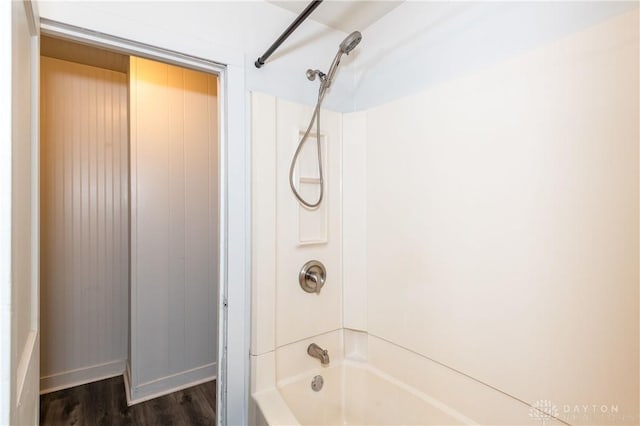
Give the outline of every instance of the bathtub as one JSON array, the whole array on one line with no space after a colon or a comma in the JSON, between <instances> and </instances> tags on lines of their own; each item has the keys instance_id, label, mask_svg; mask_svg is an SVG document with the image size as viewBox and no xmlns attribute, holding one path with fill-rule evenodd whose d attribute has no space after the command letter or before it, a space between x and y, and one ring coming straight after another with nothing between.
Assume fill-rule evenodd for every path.
<instances>
[{"instance_id":1,"label":"bathtub","mask_svg":"<svg viewBox=\"0 0 640 426\"><path fill-rule=\"evenodd\" d=\"M469 420L435 400L405 385L365 363L350 362L346 360L339 364L311 373L305 374L282 381L278 385L278 391L299 425L451 425L472 424ZM325 383L321 391L314 391L311 387L311 383L317 372L322 377Z\"/></svg>"},{"instance_id":2,"label":"bathtub","mask_svg":"<svg viewBox=\"0 0 640 426\"><path fill-rule=\"evenodd\" d=\"M475 424L540 426L542 418L546 426L564 426L559 420L531 412L531 406L407 349L370 334L342 329L278 347L274 350L251 356L252 367L251 380L252 397L249 407L249 424L262 426L269 425L448 425ZM308 356L306 349L311 342L328 350L331 357L329 366L321 366L319 360ZM324 382L322 389L316 392L311 387L312 379L319 374Z\"/></svg>"},{"instance_id":3,"label":"bathtub","mask_svg":"<svg viewBox=\"0 0 640 426\"><path fill-rule=\"evenodd\" d=\"M413 383L390 372L384 359L399 360L405 366L417 370L425 370L380 349L378 343L366 334L339 330L280 347L275 350L252 358L252 399L249 423L256 425L456 425L476 423L428 394L432 382L431 378ZM322 366L318 360L307 355L306 350L309 343L315 343L328 350L331 357L329 366ZM311 383L316 376L322 376L323 386L319 391L312 389Z\"/></svg>"}]
</instances>

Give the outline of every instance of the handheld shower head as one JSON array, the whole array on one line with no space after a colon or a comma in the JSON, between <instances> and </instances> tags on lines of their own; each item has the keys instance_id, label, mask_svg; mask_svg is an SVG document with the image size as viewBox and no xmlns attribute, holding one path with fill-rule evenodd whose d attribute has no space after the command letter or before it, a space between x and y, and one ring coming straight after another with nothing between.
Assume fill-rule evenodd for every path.
<instances>
[{"instance_id":1,"label":"handheld shower head","mask_svg":"<svg viewBox=\"0 0 640 426\"><path fill-rule=\"evenodd\" d=\"M354 31L345 38L341 43L339 47L340 52L347 55L359 44L362 39L362 34L358 31Z\"/></svg>"},{"instance_id":2,"label":"handheld shower head","mask_svg":"<svg viewBox=\"0 0 640 426\"><path fill-rule=\"evenodd\" d=\"M339 49L332 63L324 81L323 89L326 90L331 84L338 67L341 58L343 54L348 54L359 44L362 39L362 34L358 31L354 31L345 38L339 45Z\"/></svg>"},{"instance_id":3,"label":"handheld shower head","mask_svg":"<svg viewBox=\"0 0 640 426\"><path fill-rule=\"evenodd\" d=\"M360 31L355 31L350 34L340 43L338 51L333 61L327 74L322 73L319 69L307 69L306 74L307 78L312 81L319 77L320 83L316 105L310 122L306 131L299 142L291 162L289 173L289 184L292 191L297 200L307 208L314 209L318 207L323 200L324 190L323 165L321 152L320 135L320 111L321 105L327 90L331 84L343 54L348 54L358 45L362 38ZM320 190L319 196L315 202L306 201L298 191L294 182L294 170L303 146L309 135L313 126L315 120L316 126L316 140L318 167Z\"/></svg>"}]
</instances>

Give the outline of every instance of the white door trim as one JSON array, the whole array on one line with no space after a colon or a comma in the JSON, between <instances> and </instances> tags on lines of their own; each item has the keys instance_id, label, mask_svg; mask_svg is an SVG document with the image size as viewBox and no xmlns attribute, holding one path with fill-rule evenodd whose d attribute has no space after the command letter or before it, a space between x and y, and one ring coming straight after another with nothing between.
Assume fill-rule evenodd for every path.
<instances>
[{"instance_id":1,"label":"white door trim","mask_svg":"<svg viewBox=\"0 0 640 426\"><path fill-rule=\"evenodd\" d=\"M224 65L211 58L200 58L158 46L153 46L41 18L40 27L43 34L80 42L128 54L161 61L218 75L220 79L220 97L221 101L220 116L221 131L220 138L220 260L219 329L218 338L217 425L247 424L249 360L248 352L249 332L249 307L248 303L249 269L249 153L245 127L246 98L244 82L244 68L241 55Z\"/></svg>"},{"instance_id":2,"label":"white door trim","mask_svg":"<svg viewBox=\"0 0 640 426\"><path fill-rule=\"evenodd\" d=\"M12 40L12 2L0 2L0 67L0 207L0 262L0 424L10 424L10 369L11 345L11 211L12 169L12 103L11 92L12 70L11 56Z\"/></svg>"}]
</instances>

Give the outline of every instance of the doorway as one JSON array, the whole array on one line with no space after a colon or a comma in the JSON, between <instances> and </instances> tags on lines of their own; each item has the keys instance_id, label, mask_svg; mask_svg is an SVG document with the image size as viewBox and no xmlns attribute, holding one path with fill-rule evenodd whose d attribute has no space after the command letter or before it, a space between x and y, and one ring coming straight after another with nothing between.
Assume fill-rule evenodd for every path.
<instances>
[{"instance_id":1,"label":"doorway","mask_svg":"<svg viewBox=\"0 0 640 426\"><path fill-rule=\"evenodd\" d=\"M41 237L42 391L46 393L123 375L127 402L132 405L209 381L217 376L218 311L220 198L218 76L195 70L60 39L43 37L41 67L41 203Z\"/></svg>"}]
</instances>

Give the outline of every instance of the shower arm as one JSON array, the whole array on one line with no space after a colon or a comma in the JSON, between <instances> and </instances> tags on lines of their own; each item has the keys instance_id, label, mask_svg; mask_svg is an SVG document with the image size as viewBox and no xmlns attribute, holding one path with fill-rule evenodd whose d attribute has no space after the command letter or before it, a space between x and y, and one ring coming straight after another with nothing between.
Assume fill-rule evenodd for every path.
<instances>
[{"instance_id":1,"label":"shower arm","mask_svg":"<svg viewBox=\"0 0 640 426\"><path fill-rule=\"evenodd\" d=\"M254 64L256 68L260 68L264 65L266 61L274 52L298 27L320 4L324 0L313 0L302 12L264 53L264 54L257 59Z\"/></svg>"}]
</instances>

